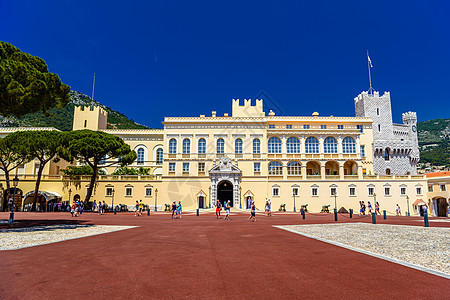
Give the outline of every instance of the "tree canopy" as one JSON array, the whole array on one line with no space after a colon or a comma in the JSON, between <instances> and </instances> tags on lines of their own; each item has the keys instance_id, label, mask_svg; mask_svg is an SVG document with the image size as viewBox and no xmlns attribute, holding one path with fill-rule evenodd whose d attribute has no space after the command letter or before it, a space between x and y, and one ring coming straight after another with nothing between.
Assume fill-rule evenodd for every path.
<instances>
[{"instance_id":1,"label":"tree canopy","mask_svg":"<svg viewBox=\"0 0 450 300\"><path fill-rule=\"evenodd\" d=\"M92 175L93 173L93 169L91 166L87 165L82 165L84 166L69 166L65 169L61 169L64 175L71 176L81 176ZM104 175L107 173L102 169L98 169L97 172L98 175Z\"/></svg>"},{"instance_id":2,"label":"tree canopy","mask_svg":"<svg viewBox=\"0 0 450 300\"><path fill-rule=\"evenodd\" d=\"M0 138L0 168L5 174L7 192L10 190L10 180L9 173L20 165L26 162L28 157L26 152L20 152L19 146L18 148L15 141L10 138L6 137L7 138Z\"/></svg>"},{"instance_id":3,"label":"tree canopy","mask_svg":"<svg viewBox=\"0 0 450 300\"><path fill-rule=\"evenodd\" d=\"M137 168L120 167L114 171L112 175L149 175L150 173L150 169L148 168L140 167L136 169Z\"/></svg>"},{"instance_id":4,"label":"tree canopy","mask_svg":"<svg viewBox=\"0 0 450 300\"><path fill-rule=\"evenodd\" d=\"M19 117L31 113L41 111L45 113L51 108L56 107L62 108L68 104L70 100L69 93L70 87L62 83L58 75L50 72L44 60L36 56L22 52L16 47L9 43L0 41L0 115L8 117L12 116Z\"/></svg>"},{"instance_id":5,"label":"tree canopy","mask_svg":"<svg viewBox=\"0 0 450 300\"><path fill-rule=\"evenodd\" d=\"M41 130L33 131L17 131L9 134L6 138L14 142L15 147L19 153L24 153L30 161L35 158L39 160L40 164L39 165L35 187L34 197L32 209L33 211L36 209L36 205L40 183L44 168L47 163L52 160L56 162L60 159L57 156L59 150L61 146L62 140L64 133L59 131Z\"/></svg>"},{"instance_id":6,"label":"tree canopy","mask_svg":"<svg viewBox=\"0 0 450 300\"><path fill-rule=\"evenodd\" d=\"M102 163L102 166L109 166L115 164L122 166L132 163L137 157L136 153L119 137L100 131L93 131L85 129L85 130L72 131L65 134L63 145L60 152L60 156L66 160L72 162L76 160L80 162L85 163L90 166L93 170L89 187L87 193L85 201L88 202L92 194L93 189L97 176L99 163Z\"/></svg>"}]
</instances>

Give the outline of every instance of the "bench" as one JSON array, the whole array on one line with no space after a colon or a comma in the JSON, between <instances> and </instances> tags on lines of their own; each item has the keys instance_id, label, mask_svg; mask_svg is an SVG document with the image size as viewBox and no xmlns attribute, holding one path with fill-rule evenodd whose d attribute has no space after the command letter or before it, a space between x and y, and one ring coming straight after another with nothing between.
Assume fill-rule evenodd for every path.
<instances>
[{"instance_id":1,"label":"bench","mask_svg":"<svg viewBox=\"0 0 450 300\"><path fill-rule=\"evenodd\" d=\"M330 205L323 205L322 208L321 213L329 213L329 209Z\"/></svg>"}]
</instances>

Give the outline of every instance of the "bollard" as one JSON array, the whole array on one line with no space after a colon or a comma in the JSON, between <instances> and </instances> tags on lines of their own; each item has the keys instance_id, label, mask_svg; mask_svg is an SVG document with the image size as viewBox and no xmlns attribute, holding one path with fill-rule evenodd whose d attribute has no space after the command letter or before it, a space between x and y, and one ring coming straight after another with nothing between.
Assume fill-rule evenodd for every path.
<instances>
[{"instance_id":1,"label":"bollard","mask_svg":"<svg viewBox=\"0 0 450 300\"><path fill-rule=\"evenodd\" d=\"M150 208L148 208L147 211L147 216L150 216Z\"/></svg>"},{"instance_id":2,"label":"bollard","mask_svg":"<svg viewBox=\"0 0 450 300\"><path fill-rule=\"evenodd\" d=\"M334 217L335 221L338 221L337 213L337 209L335 207L334 212Z\"/></svg>"},{"instance_id":3,"label":"bollard","mask_svg":"<svg viewBox=\"0 0 450 300\"><path fill-rule=\"evenodd\" d=\"M376 213L372 213L372 224L376 224Z\"/></svg>"},{"instance_id":4,"label":"bollard","mask_svg":"<svg viewBox=\"0 0 450 300\"><path fill-rule=\"evenodd\" d=\"M424 212L424 225L425 227L429 227L428 216L427 212Z\"/></svg>"},{"instance_id":5,"label":"bollard","mask_svg":"<svg viewBox=\"0 0 450 300\"><path fill-rule=\"evenodd\" d=\"M199 208L197 208L196 212L196 216L199 216Z\"/></svg>"},{"instance_id":6,"label":"bollard","mask_svg":"<svg viewBox=\"0 0 450 300\"><path fill-rule=\"evenodd\" d=\"M349 209L350 214L350 218L352 218L353 214L353 209Z\"/></svg>"},{"instance_id":7,"label":"bollard","mask_svg":"<svg viewBox=\"0 0 450 300\"><path fill-rule=\"evenodd\" d=\"M385 221L387 217L386 216L386 210L383 210L383 215Z\"/></svg>"}]
</instances>

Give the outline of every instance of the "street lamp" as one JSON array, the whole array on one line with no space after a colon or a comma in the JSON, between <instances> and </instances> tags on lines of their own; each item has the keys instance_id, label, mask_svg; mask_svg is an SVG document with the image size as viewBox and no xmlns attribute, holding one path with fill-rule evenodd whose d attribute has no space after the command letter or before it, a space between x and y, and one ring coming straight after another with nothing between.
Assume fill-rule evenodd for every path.
<instances>
[{"instance_id":1,"label":"street lamp","mask_svg":"<svg viewBox=\"0 0 450 300\"><path fill-rule=\"evenodd\" d=\"M13 185L14 187L12 207L11 209L10 216L8 223L10 224L14 223L14 212L16 189L18 185L19 179L17 176L13 179Z\"/></svg>"},{"instance_id":2,"label":"street lamp","mask_svg":"<svg viewBox=\"0 0 450 300\"><path fill-rule=\"evenodd\" d=\"M4 196L3 198L4 195L3 190L4 192L3 188L3 184L1 182L0 184L0 211L2 210L3 206L4 198L3 200Z\"/></svg>"},{"instance_id":3,"label":"street lamp","mask_svg":"<svg viewBox=\"0 0 450 300\"><path fill-rule=\"evenodd\" d=\"M240 206L240 209L242 209L242 200L241 202L242 198L242 188L240 185L240 191L239 200L240 204L239 202Z\"/></svg>"},{"instance_id":4,"label":"street lamp","mask_svg":"<svg viewBox=\"0 0 450 300\"><path fill-rule=\"evenodd\" d=\"M409 196L407 195L406 195L407 204L408 210L408 216L410 216L409 200Z\"/></svg>"},{"instance_id":5,"label":"street lamp","mask_svg":"<svg viewBox=\"0 0 450 300\"><path fill-rule=\"evenodd\" d=\"M158 190L156 187L155 192L155 204L154 211L157 212L157 200Z\"/></svg>"},{"instance_id":6,"label":"street lamp","mask_svg":"<svg viewBox=\"0 0 450 300\"><path fill-rule=\"evenodd\" d=\"M114 213L114 198L115 190L113 187L112 192L112 210Z\"/></svg>"}]
</instances>

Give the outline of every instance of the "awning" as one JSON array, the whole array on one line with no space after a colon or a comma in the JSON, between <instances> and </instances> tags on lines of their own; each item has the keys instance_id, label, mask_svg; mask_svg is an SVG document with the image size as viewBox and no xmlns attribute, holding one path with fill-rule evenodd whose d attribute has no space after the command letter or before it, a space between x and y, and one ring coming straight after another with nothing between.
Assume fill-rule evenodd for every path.
<instances>
[{"instance_id":1,"label":"awning","mask_svg":"<svg viewBox=\"0 0 450 300\"><path fill-rule=\"evenodd\" d=\"M55 192L47 191L38 191L38 194L40 194L44 197L46 201L50 201L50 200L58 198L62 198L62 197L59 193ZM25 194L23 198L25 199L29 196L34 194L34 191L31 191L26 194Z\"/></svg>"},{"instance_id":2,"label":"awning","mask_svg":"<svg viewBox=\"0 0 450 300\"><path fill-rule=\"evenodd\" d=\"M416 206L426 205L426 202L425 201L421 199L418 199L411 205Z\"/></svg>"}]
</instances>

